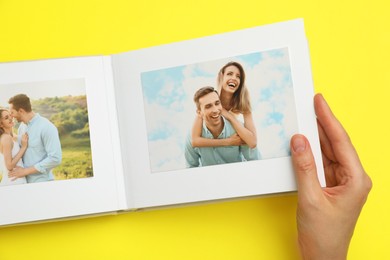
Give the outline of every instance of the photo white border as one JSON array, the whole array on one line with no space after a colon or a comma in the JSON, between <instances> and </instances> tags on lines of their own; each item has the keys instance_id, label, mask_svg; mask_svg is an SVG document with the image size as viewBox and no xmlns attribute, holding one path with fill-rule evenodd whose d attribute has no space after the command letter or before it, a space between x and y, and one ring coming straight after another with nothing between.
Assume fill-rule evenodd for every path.
<instances>
[{"instance_id":1,"label":"photo white border","mask_svg":"<svg viewBox=\"0 0 390 260\"><path fill-rule=\"evenodd\" d=\"M299 19L290 21L223 34L120 54L113 55L116 97L119 119L119 124L124 168L127 176L126 183L128 190L127 197L132 208L141 208L182 203L220 199L272 193L287 192L297 190L290 157L276 158L272 159L188 169L155 173L151 173L149 157L141 80L140 76L143 72L231 57L251 53L287 47L289 51L294 92L299 132L307 136L311 144L317 164L317 169L321 185L325 184L315 115L313 105L313 87L308 46L304 31L303 20Z\"/></svg>"},{"instance_id":2,"label":"photo white border","mask_svg":"<svg viewBox=\"0 0 390 260\"><path fill-rule=\"evenodd\" d=\"M117 137L117 123L115 113L111 58L106 56L88 57L21 62L0 63L0 85L19 83L50 81L79 78L85 79L93 166L93 177L76 179L6 186L0 186L0 225L5 225L26 222L75 216L114 211L125 208L122 167L118 165L119 149L119 142L114 142Z\"/></svg>"}]
</instances>

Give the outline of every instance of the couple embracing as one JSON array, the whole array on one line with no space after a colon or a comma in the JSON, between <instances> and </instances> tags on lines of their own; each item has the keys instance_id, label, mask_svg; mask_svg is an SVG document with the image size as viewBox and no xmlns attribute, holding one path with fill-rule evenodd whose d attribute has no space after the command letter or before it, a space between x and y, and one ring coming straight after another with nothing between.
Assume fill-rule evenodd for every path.
<instances>
[{"instance_id":1,"label":"couple embracing","mask_svg":"<svg viewBox=\"0 0 390 260\"><path fill-rule=\"evenodd\" d=\"M241 64L237 62L230 62L223 66L220 70L217 77L218 91L211 87L204 87L197 90L194 96L194 101L197 108L197 116L195 120L191 135L188 136L185 148L185 156L187 167L195 167L247 161L260 159L260 155L257 147L257 136L252 114L248 90L245 85L245 73Z\"/></svg>"},{"instance_id":2,"label":"couple embracing","mask_svg":"<svg viewBox=\"0 0 390 260\"><path fill-rule=\"evenodd\" d=\"M32 109L29 97L24 94L19 94L9 99L9 110L5 109L0 109L0 171L2 175L0 186L7 185L48 181L54 180L52 169L60 164L62 159L62 151L57 128L47 119L34 112ZM17 137L13 135L14 119L21 123L19 127Z\"/></svg>"}]
</instances>

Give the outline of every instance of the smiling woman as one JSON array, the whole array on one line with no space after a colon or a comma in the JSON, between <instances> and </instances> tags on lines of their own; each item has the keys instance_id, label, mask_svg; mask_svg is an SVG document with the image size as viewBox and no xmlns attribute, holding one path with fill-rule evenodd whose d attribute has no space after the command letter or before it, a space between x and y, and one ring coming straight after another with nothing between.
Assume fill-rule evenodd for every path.
<instances>
[{"instance_id":1,"label":"smiling woman","mask_svg":"<svg viewBox=\"0 0 390 260\"><path fill-rule=\"evenodd\" d=\"M255 148L257 145L256 129L253 121L251 104L248 90L245 84L245 72L241 64L237 62L230 62L223 66L218 74L218 86L223 108L226 110L223 115L230 121L240 137L243 141L246 144L251 148ZM244 118L241 122L239 118Z\"/></svg>"}]
</instances>

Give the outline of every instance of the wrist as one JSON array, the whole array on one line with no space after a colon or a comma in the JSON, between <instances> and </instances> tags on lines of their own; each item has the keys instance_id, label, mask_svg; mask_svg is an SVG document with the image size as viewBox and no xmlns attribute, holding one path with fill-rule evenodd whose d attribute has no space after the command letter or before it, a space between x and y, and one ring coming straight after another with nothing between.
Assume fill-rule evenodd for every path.
<instances>
[{"instance_id":1,"label":"wrist","mask_svg":"<svg viewBox=\"0 0 390 260\"><path fill-rule=\"evenodd\" d=\"M31 166L33 167L24 168L23 170L24 176L25 176L39 172L34 168L36 167Z\"/></svg>"},{"instance_id":2,"label":"wrist","mask_svg":"<svg viewBox=\"0 0 390 260\"><path fill-rule=\"evenodd\" d=\"M231 115L231 113L229 111L226 111L222 113L223 117L226 117L224 118L230 121Z\"/></svg>"},{"instance_id":3,"label":"wrist","mask_svg":"<svg viewBox=\"0 0 390 260\"><path fill-rule=\"evenodd\" d=\"M330 241L326 241L325 243L319 243L321 242L314 239L307 241L304 239L299 238L298 241L301 254L303 260L346 260L348 251L348 245L337 244L337 245Z\"/></svg>"}]
</instances>

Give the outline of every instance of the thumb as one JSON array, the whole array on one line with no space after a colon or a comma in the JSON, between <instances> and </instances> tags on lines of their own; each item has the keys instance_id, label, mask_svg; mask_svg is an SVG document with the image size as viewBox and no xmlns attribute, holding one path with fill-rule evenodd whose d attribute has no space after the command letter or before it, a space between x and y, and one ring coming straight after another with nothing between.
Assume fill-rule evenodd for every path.
<instances>
[{"instance_id":1,"label":"thumb","mask_svg":"<svg viewBox=\"0 0 390 260\"><path fill-rule=\"evenodd\" d=\"M293 166L296 177L298 189L298 196L302 198L311 199L316 198L318 194L322 191L320 184L318 180L316 167L313 154L309 143L306 137L302 135L297 134L292 137L290 142L292 159Z\"/></svg>"}]
</instances>

